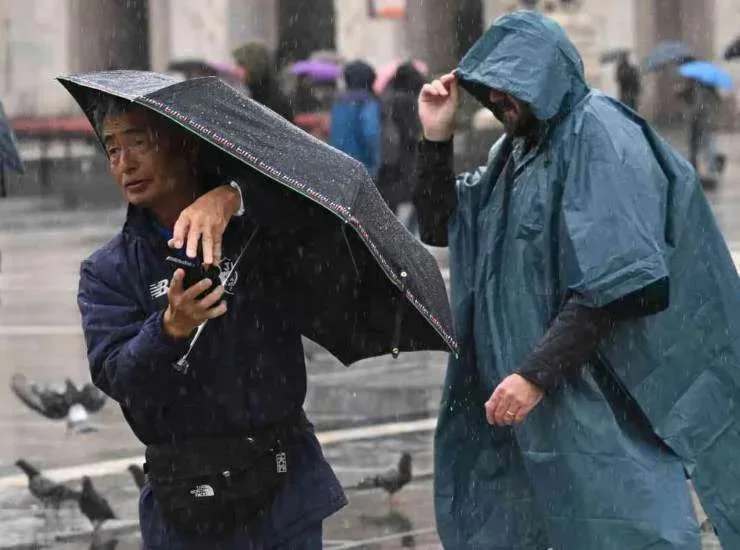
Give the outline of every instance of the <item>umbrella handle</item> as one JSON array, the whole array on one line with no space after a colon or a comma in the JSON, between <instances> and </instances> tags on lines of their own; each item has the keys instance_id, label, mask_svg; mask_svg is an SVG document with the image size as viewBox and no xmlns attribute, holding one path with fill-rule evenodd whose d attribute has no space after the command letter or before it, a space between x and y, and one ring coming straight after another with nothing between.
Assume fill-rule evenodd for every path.
<instances>
[{"instance_id":1,"label":"umbrella handle","mask_svg":"<svg viewBox=\"0 0 740 550\"><path fill-rule=\"evenodd\" d=\"M394 359L398 358L400 351L401 328L403 317L403 309L407 278L407 272L402 270L400 275L401 279L400 295L397 300L394 324L394 328L392 346L392 356Z\"/></svg>"}]
</instances>

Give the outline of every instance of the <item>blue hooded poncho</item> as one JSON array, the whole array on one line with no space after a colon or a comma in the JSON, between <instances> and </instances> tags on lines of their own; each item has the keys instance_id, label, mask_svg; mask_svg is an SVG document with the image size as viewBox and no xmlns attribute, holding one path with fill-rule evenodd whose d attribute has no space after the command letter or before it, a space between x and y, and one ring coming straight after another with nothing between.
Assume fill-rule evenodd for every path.
<instances>
[{"instance_id":1,"label":"blue hooded poncho","mask_svg":"<svg viewBox=\"0 0 740 550\"><path fill-rule=\"evenodd\" d=\"M580 55L557 24L534 12L519 12L499 18L462 60L456 74L463 87L487 104L487 90L494 87L528 103L544 128L539 143L524 155L506 135L491 150L488 166L457 178L457 205L448 225L455 327L464 351L449 364L435 443L435 499L438 528L446 549L575 550L699 549L699 535L686 480L688 474L725 548L740 548L740 290L738 275L692 168L636 114L617 101L586 86ZM546 396L520 427L492 427L486 423L483 405L499 382L517 369L544 334L568 295L588 306L601 307L661 281L665 284L664 311L619 322L591 362ZM511 153L514 170L502 170Z\"/></svg>"}]
</instances>

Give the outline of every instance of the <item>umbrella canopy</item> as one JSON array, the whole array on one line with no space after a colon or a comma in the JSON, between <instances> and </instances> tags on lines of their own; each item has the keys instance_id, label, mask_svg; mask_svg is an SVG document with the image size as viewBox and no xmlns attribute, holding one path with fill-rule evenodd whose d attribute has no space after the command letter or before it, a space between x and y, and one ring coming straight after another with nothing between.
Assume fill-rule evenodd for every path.
<instances>
[{"instance_id":1,"label":"umbrella canopy","mask_svg":"<svg viewBox=\"0 0 740 550\"><path fill-rule=\"evenodd\" d=\"M679 68L679 73L683 76L697 81L709 86L712 86L724 90L731 90L733 86L732 79L729 73L712 63L705 61L696 61L683 64Z\"/></svg>"},{"instance_id":2,"label":"umbrella canopy","mask_svg":"<svg viewBox=\"0 0 740 550\"><path fill-rule=\"evenodd\" d=\"M0 103L0 171L7 169L20 173L24 173L24 167L17 149L15 137L11 127L5 115L2 103Z\"/></svg>"},{"instance_id":3,"label":"umbrella canopy","mask_svg":"<svg viewBox=\"0 0 740 550\"><path fill-rule=\"evenodd\" d=\"M341 74L342 70L340 66L331 62L320 60L309 60L295 62L291 68L291 74L298 76L306 76L317 82L332 82L337 80Z\"/></svg>"},{"instance_id":4,"label":"umbrella canopy","mask_svg":"<svg viewBox=\"0 0 740 550\"><path fill-rule=\"evenodd\" d=\"M392 352L432 349L457 351L445 286L434 258L394 217L361 164L309 135L213 76L181 82L165 75L138 71L111 71L59 77L90 119L96 105L105 94L133 102L172 121L199 138L223 170L222 175L240 181L247 187L247 202L266 195L278 197L288 225L303 228L298 232L285 231L287 243L275 243L274 249L288 252L283 264L291 282L286 288L307 313L302 333L326 348L346 365L366 357Z\"/></svg>"},{"instance_id":5,"label":"umbrella canopy","mask_svg":"<svg viewBox=\"0 0 740 550\"><path fill-rule=\"evenodd\" d=\"M695 56L692 49L682 41L661 41L656 47L644 60L643 64L644 70L649 72L659 70L666 66L674 63L678 64L693 60Z\"/></svg>"},{"instance_id":6,"label":"umbrella canopy","mask_svg":"<svg viewBox=\"0 0 740 550\"><path fill-rule=\"evenodd\" d=\"M600 57L600 63L605 64L615 62L619 60L623 55L629 55L629 49L623 48L616 48L614 49L608 50L602 53Z\"/></svg>"},{"instance_id":7,"label":"umbrella canopy","mask_svg":"<svg viewBox=\"0 0 740 550\"><path fill-rule=\"evenodd\" d=\"M212 61L208 61L201 59L184 59L171 62L168 66L168 70L173 71L182 72L186 78L190 78L208 76L215 76L223 78L232 83L239 83L243 81L245 72L243 68L228 62Z\"/></svg>"},{"instance_id":8,"label":"umbrella canopy","mask_svg":"<svg viewBox=\"0 0 740 550\"><path fill-rule=\"evenodd\" d=\"M738 37L729 45L725 51L724 55L725 59L729 60L740 57L740 37Z\"/></svg>"}]
</instances>

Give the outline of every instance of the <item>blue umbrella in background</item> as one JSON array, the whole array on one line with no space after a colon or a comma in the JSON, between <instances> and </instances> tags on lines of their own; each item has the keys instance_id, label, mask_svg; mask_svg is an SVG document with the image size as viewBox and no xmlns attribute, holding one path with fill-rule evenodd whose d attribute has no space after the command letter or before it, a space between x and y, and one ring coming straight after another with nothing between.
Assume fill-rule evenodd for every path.
<instances>
[{"instance_id":1,"label":"blue umbrella in background","mask_svg":"<svg viewBox=\"0 0 740 550\"><path fill-rule=\"evenodd\" d=\"M722 90L731 90L733 86L731 75L715 64L705 61L693 61L679 66L679 73L683 76L697 81L709 86L712 86Z\"/></svg>"},{"instance_id":2,"label":"blue umbrella in background","mask_svg":"<svg viewBox=\"0 0 740 550\"><path fill-rule=\"evenodd\" d=\"M644 59L643 64L644 70L648 72L659 70L666 66L674 63L678 64L692 61L696 57L693 51L689 46L682 42L673 40L661 41L650 54Z\"/></svg>"},{"instance_id":3,"label":"blue umbrella in background","mask_svg":"<svg viewBox=\"0 0 740 550\"><path fill-rule=\"evenodd\" d=\"M24 168L18 152L14 135L5 115L1 101L0 104L0 197L8 196L5 183L5 168L20 173L24 173Z\"/></svg>"}]
</instances>

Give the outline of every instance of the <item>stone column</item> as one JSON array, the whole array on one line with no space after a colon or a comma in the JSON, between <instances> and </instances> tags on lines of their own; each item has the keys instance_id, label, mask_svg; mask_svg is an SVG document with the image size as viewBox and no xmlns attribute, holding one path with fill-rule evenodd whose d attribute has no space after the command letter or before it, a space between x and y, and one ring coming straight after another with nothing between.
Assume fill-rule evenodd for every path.
<instances>
[{"instance_id":1,"label":"stone column","mask_svg":"<svg viewBox=\"0 0 740 550\"><path fill-rule=\"evenodd\" d=\"M150 52L150 60L152 71L161 72L165 71L171 56L170 29L170 4L171 0L155 0L149 3Z\"/></svg>"},{"instance_id":2,"label":"stone column","mask_svg":"<svg viewBox=\"0 0 740 550\"><path fill-rule=\"evenodd\" d=\"M276 60L280 66L292 60L304 59L317 50L335 50L335 9L334 0L278 0L278 26L279 40L277 46Z\"/></svg>"},{"instance_id":3,"label":"stone column","mask_svg":"<svg viewBox=\"0 0 740 550\"><path fill-rule=\"evenodd\" d=\"M22 116L50 116L75 112L74 101L54 77L71 72L75 69L70 64L69 36L72 31L68 0L24 0L0 2L5 17L0 17L0 46L3 50L0 78L0 91L6 112L9 117Z\"/></svg>"},{"instance_id":4,"label":"stone column","mask_svg":"<svg viewBox=\"0 0 740 550\"><path fill-rule=\"evenodd\" d=\"M115 69L149 69L149 15L148 0L70 0L71 26L70 40L72 55L72 64L80 71Z\"/></svg>"},{"instance_id":5,"label":"stone column","mask_svg":"<svg viewBox=\"0 0 740 550\"><path fill-rule=\"evenodd\" d=\"M457 2L453 2L434 0L407 0L407 49L412 57L420 59L428 63L432 75L443 73L456 67L459 60L456 36Z\"/></svg>"},{"instance_id":6,"label":"stone column","mask_svg":"<svg viewBox=\"0 0 740 550\"><path fill-rule=\"evenodd\" d=\"M258 41L263 43L272 51L276 50L278 43L278 0L229 0L229 46L232 50L249 41Z\"/></svg>"}]
</instances>

